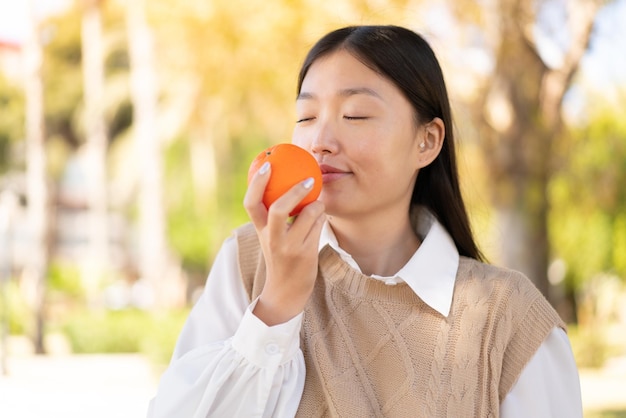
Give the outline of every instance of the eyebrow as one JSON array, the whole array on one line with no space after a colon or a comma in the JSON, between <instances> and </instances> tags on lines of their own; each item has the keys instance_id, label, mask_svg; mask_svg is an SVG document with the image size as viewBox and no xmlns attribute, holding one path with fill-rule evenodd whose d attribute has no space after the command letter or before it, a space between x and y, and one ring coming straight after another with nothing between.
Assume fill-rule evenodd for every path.
<instances>
[{"instance_id":1,"label":"eyebrow","mask_svg":"<svg viewBox=\"0 0 626 418\"><path fill-rule=\"evenodd\" d=\"M374 90L370 88L364 87L359 87L355 88L349 88L343 89L339 91L338 95L344 97L348 97L362 94L374 97L382 100L382 97ZM305 92L300 92L298 95L296 100L304 100L313 99L316 97L313 93Z\"/></svg>"}]
</instances>

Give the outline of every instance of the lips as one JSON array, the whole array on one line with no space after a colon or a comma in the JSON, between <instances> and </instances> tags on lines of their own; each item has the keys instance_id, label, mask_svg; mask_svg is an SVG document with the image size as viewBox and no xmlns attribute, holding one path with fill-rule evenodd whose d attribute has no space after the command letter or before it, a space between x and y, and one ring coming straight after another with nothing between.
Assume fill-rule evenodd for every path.
<instances>
[{"instance_id":1,"label":"lips","mask_svg":"<svg viewBox=\"0 0 626 418\"><path fill-rule=\"evenodd\" d=\"M322 174L337 173L344 173L346 172L342 170L329 165L323 164L320 165L320 169L322 172Z\"/></svg>"},{"instance_id":2,"label":"lips","mask_svg":"<svg viewBox=\"0 0 626 418\"><path fill-rule=\"evenodd\" d=\"M339 180L351 174L351 172L347 171L325 164L321 164L320 167L322 174L323 183L325 184Z\"/></svg>"}]
</instances>

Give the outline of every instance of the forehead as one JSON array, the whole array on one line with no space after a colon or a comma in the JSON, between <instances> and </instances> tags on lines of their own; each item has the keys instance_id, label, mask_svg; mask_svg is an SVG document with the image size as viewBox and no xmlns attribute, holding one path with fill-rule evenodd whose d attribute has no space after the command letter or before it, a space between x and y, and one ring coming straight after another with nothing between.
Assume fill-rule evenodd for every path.
<instances>
[{"instance_id":1,"label":"forehead","mask_svg":"<svg viewBox=\"0 0 626 418\"><path fill-rule=\"evenodd\" d=\"M386 90L395 90L399 92L396 86L388 79L365 64L348 51L344 50L339 50L321 57L313 62L303 80L301 88L301 95L313 94L317 91L332 90L355 91L380 95Z\"/></svg>"}]
</instances>

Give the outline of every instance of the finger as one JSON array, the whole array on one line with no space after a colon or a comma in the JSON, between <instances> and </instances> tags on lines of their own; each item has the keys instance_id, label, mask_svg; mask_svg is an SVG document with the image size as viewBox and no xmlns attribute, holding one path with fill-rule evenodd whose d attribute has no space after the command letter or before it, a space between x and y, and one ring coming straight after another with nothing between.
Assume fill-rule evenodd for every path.
<instances>
[{"instance_id":1,"label":"finger","mask_svg":"<svg viewBox=\"0 0 626 418\"><path fill-rule=\"evenodd\" d=\"M320 237L322 227L326 219L325 211L325 207L323 203L319 201L314 201L304 207L291 226L289 231L297 241L307 245L312 241L315 243L319 242L319 235Z\"/></svg>"},{"instance_id":2,"label":"finger","mask_svg":"<svg viewBox=\"0 0 626 418\"><path fill-rule=\"evenodd\" d=\"M263 197L265 189L269 181L271 174L271 166L269 162L265 162L253 177L245 194L243 204L252 222L258 227L265 225L267 218L267 210L263 202Z\"/></svg>"},{"instance_id":3,"label":"finger","mask_svg":"<svg viewBox=\"0 0 626 418\"><path fill-rule=\"evenodd\" d=\"M275 232L279 232L279 230L283 230L290 215L289 215L295 208L306 196L310 191L314 183L314 179L311 177L295 185L275 201L271 205L268 212L268 220L272 229L276 228Z\"/></svg>"}]
</instances>

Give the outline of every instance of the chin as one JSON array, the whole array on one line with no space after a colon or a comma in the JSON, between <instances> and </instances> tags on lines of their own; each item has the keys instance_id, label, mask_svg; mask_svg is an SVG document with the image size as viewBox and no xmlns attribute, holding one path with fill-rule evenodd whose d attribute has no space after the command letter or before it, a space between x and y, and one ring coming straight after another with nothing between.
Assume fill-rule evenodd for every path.
<instances>
[{"instance_id":1,"label":"chin","mask_svg":"<svg viewBox=\"0 0 626 418\"><path fill-rule=\"evenodd\" d=\"M349 218L354 215L354 206L351 208L344 205L340 205L326 204L325 202L325 211L326 215L330 218Z\"/></svg>"},{"instance_id":2,"label":"chin","mask_svg":"<svg viewBox=\"0 0 626 418\"><path fill-rule=\"evenodd\" d=\"M348 199L340 193L336 194L330 193L323 189L318 200L324 204L325 208L325 213L329 216L338 218L354 216L356 209L359 209L360 205L353 200Z\"/></svg>"}]
</instances>

